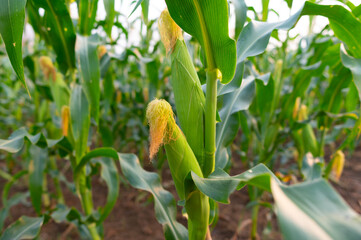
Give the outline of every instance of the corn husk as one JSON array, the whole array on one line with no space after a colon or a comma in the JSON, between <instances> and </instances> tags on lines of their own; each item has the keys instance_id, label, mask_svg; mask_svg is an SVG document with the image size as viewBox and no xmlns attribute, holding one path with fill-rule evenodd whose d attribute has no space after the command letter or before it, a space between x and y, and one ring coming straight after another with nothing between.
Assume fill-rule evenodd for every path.
<instances>
[{"instance_id":1,"label":"corn husk","mask_svg":"<svg viewBox=\"0 0 361 240\"><path fill-rule=\"evenodd\" d=\"M338 150L334 155L332 161L333 161L332 166L332 174L335 178L335 179L339 180L342 174L344 167L345 160L345 156L343 152L340 150Z\"/></svg>"},{"instance_id":2,"label":"corn husk","mask_svg":"<svg viewBox=\"0 0 361 240\"><path fill-rule=\"evenodd\" d=\"M204 163L204 115L205 97L196 71L191 58L189 54L185 43L182 37L181 30L171 18L167 10L163 11L159 21L159 27L163 43L167 49L168 52L171 52L171 84L173 89L178 119L182 130L202 170L204 171L203 167Z\"/></svg>"},{"instance_id":3,"label":"corn husk","mask_svg":"<svg viewBox=\"0 0 361 240\"><path fill-rule=\"evenodd\" d=\"M197 160L184 135L176 123L173 114L171 106L164 100L154 99L148 106L146 115L150 128L150 158L154 157L158 150L163 144L166 151L168 162L178 195L181 200L185 200L185 206L188 216L188 224L189 240L201 240L205 238L208 227L209 215L209 202L208 197L195 188L190 192L186 192L185 185L185 179L190 172L192 171L202 178L203 176L202 172Z\"/></svg>"}]
</instances>

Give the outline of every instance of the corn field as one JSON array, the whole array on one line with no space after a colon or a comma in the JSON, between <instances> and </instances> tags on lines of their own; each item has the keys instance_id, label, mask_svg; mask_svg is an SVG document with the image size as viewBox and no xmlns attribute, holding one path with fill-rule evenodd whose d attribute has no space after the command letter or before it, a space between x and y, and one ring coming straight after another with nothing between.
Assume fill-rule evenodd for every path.
<instances>
[{"instance_id":1,"label":"corn field","mask_svg":"<svg viewBox=\"0 0 361 240\"><path fill-rule=\"evenodd\" d=\"M281 0L277 1L213 0L0 0L0 240L35 239L152 239L207 240L216 239L361 240L361 147L361 4L360 0L304 1ZM301 34L291 33L305 18ZM155 19L152 6L164 6ZM286 17L280 17L285 8L291 13ZM120 11L117 6L128 6L129 11ZM322 19L327 22L322 28L317 27Z\"/></svg>"}]
</instances>

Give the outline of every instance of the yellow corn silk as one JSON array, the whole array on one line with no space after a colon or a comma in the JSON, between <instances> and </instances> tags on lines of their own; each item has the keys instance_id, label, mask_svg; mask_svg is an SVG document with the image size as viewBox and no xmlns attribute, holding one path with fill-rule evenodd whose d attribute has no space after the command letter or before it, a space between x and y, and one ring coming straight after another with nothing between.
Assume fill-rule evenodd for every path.
<instances>
[{"instance_id":1,"label":"yellow corn silk","mask_svg":"<svg viewBox=\"0 0 361 240\"><path fill-rule=\"evenodd\" d=\"M180 199L186 201L185 207L188 215L188 221L189 239L204 239L208 228L209 214L209 200L205 195L195 188L191 193L186 192L184 181L188 174L192 171L202 178L203 174L190 146L189 146L185 137L175 121L172 109L169 103L164 100L154 99L148 106L146 115L150 128L150 159L154 158L160 147L160 146L164 145L173 180Z\"/></svg>"},{"instance_id":2,"label":"yellow corn silk","mask_svg":"<svg viewBox=\"0 0 361 240\"><path fill-rule=\"evenodd\" d=\"M166 49L167 53L168 53L174 50L174 47L178 39L183 39L182 35L182 31L180 27L174 22L169 13L167 9L161 13L161 14L158 20L158 26L160 33L161 39Z\"/></svg>"}]
</instances>

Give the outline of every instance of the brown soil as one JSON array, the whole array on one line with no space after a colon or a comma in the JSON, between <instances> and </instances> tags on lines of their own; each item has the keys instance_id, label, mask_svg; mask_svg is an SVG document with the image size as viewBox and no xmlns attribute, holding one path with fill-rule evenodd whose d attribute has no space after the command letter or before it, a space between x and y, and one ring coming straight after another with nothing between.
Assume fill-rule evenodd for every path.
<instances>
[{"instance_id":1,"label":"brown soil","mask_svg":"<svg viewBox=\"0 0 361 240\"><path fill-rule=\"evenodd\" d=\"M120 189L120 195L116 204L112 212L106 220L104 224L105 240L159 240L164 239L163 235L162 226L156 221L152 202L149 194L121 184ZM212 231L212 236L214 240L224 240L249 239L251 226L251 208L245 206L249 201L247 187L232 194L229 205L220 204L219 220L217 225ZM361 156L361 148L354 153L352 158L347 161L339 184L332 183L338 191L355 211L361 214L361 163L359 160ZM57 239L61 240L70 239L80 239L77 231L75 227L64 223L60 224L50 221L41 228L40 240ZM259 239L281 239L274 213L269 208L261 207L259 212L258 233ZM98 179L94 179L93 184L93 194L95 205L99 206L105 203L107 191L106 185ZM23 215L32 216L36 216L31 206L17 205L11 209L10 217L6 220L6 226L18 218ZM80 209L80 203L76 196L68 190L64 192L67 205ZM163 170L163 184L165 188L175 194L175 190L171 180L169 170ZM238 161L236 162L231 172L232 176L245 170ZM25 183L22 185L17 185L13 186L12 193L26 191ZM179 214L182 208L178 207L178 220L185 225L187 221ZM0 183L0 189L2 189L5 183L1 178ZM71 172L66 173L68 179L71 180ZM271 198L266 193L264 197Z\"/></svg>"}]
</instances>

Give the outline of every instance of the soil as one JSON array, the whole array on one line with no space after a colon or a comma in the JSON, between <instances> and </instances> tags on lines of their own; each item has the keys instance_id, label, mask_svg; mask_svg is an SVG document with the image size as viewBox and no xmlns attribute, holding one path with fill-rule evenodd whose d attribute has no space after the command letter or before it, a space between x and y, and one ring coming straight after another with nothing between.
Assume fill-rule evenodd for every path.
<instances>
[{"instance_id":1,"label":"soil","mask_svg":"<svg viewBox=\"0 0 361 240\"><path fill-rule=\"evenodd\" d=\"M120 195L116 204L113 210L104 223L105 240L159 240L164 239L162 227L156 220L154 213L153 203L149 194L145 192L134 189L130 186L123 183L120 186ZM219 220L212 232L212 238L215 240L224 240L249 239L251 227L251 209L246 205L250 202L247 191L247 187L231 195L231 205L220 204L219 216ZM346 162L343 174L339 183L332 183L333 185L351 207L361 215L361 163L359 160L361 157L361 147ZM269 208L264 207L260 207L258 219L258 239L281 239L275 215ZM70 239L81 239L75 226L64 223L59 224L51 220L41 228L40 239L57 239L61 240ZM100 206L106 202L107 189L105 183L98 179L94 179L92 183L94 201L96 206ZM34 211L31 206L18 205L11 208L10 215L6 221L5 227L22 215L35 216ZM80 203L76 196L68 190L64 190L66 205L80 209ZM171 179L169 170L166 167L162 174L164 187L175 195L175 189ZM240 162L235 162L230 175L238 174L246 170ZM25 184L22 186L14 185L11 193L20 192L24 192L27 188ZM182 208L178 207L178 221L186 226L186 220L180 214ZM65 174L69 181L71 181L71 169ZM0 181L0 188L2 190L5 182L2 178ZM264 197L271 199L271 197L265 193Z\"/></svg>"}]
</instances>

